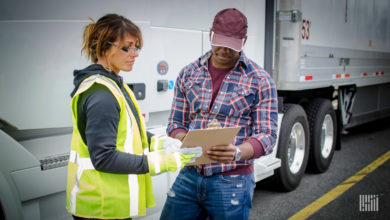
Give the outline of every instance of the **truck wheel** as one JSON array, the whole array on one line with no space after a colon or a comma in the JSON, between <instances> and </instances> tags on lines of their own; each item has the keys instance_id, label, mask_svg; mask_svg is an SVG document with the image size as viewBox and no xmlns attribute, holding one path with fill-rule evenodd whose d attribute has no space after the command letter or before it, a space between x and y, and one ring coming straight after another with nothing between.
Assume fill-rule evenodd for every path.
<instances>
[{"instance_id":1,"label":"truck wheel","mask_svg":"<svg viewBox=\"0 0 390 220\"><path fill-rule=\"evenodd\" d=\"M284 104L284 115L280 129L278 146L277 157L281 159L281 167L275 171L274 180L275 178L279 189L286 191L290 191L296 188L299 184L305 171L308 159L309 149L309 131L306 113L300 105L292 104Z\"/></svg>"},{"instance_id":2,"label":"truck wheel","mask_svg":"<svg viewBox=\"0 0 390 220\"><path fill-rule=\"evenodd\" d=\"M2 219L6 220L5 211L4 213L3 207L0 201L0 219Z\"/></svg>"},{"instance_id":3,"label":"truck wheel","mask_svg":"<svg viewBox=\"0 0 390 220\"><path fill-rule=\"evenodd\" d=\"M306 107L306 112L308 116L311 138L310 136L311 141L309 159L308 171L319 173L325 172L330 165L334 152L336 143L337 131L337 123L336 114L331 104L330 100L317 98L311 101Z\"/></svg>"}]
</instances>

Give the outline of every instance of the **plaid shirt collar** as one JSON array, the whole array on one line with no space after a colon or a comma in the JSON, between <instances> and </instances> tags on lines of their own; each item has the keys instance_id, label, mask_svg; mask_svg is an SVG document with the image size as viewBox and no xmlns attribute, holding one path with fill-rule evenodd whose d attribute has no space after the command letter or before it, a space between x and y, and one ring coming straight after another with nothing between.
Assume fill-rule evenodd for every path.
<instances>
[{"instance_id":1,"label":"plaid shirt collar","mask_svg":"<svg viewBox=\"0 0 390 220\"><path fill-rule=\"evenodd\" d=\"M242 66L245 70L249 63L248 59L245 55L243 51L242 52L241 50L239 59L234 69L238 67L238 66ZM212 50L209 50L209 51L199 58L199 62L201 66L206 66L207 68L208 62L208 61L212 55ZM246 74L245 71L244 74Z\"/></svg>"}]
</instances>

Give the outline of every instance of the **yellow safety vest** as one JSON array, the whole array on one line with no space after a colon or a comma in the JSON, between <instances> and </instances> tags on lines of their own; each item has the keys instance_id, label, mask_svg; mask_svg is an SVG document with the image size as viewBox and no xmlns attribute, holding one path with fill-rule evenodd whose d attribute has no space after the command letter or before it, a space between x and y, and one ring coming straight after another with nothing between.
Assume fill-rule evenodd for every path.
<instances>
[{"instance_id":1,"label":"yellow safety vest","mask_svg":"<svg viewBox=\"0 0 390 220\"><path fill-rule=\"evenodd\" d=\"M83 141L77 126L78 115L77 114L77 103L81 93L82 93L96 83L106 86L116 99L120 107L120 117L116 145L116 150L132 154L143 155L143 150L148 148L148 145L144 121L140 114L139 108L134 95L128 86L125 83L124 86L135 106L140 120L140 128L138 128L135 118L121 90L114 81L102 75L96 74L85 79L80 85L71 102L72 111L73 131L71 146L71 150L68 167L67 190L67 202L66 209L73 215L88 218L97 218L108 219L113 218L120 219L146 215L146 207L150 207L155 206L151 178L149 173L145 174L116 174L97 171L92 164L87 146Z\"/></svg>"}]
</instances>

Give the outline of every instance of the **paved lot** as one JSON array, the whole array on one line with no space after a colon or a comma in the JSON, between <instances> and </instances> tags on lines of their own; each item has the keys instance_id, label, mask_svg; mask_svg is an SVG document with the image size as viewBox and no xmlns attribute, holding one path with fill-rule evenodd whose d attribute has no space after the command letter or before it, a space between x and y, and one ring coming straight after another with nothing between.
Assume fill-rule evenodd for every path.
<instances>
[{"instance_id":1,"label":"paved lot","mask_svg":"<svg viewBox=\"0 0 390 220\"><path fill-rule=\"evenodd\" d=\"M261 183L258 183L255 190L250 218L254 220L261 219L287 219L307 206L346 180L365 167L390 150L390 118L385 119L350 129L348 134L342 136L342 149L335 152L332 163L328 171L322 174L305 174L298 188L291 192L277 192L269 189ZM309 219L390 219L390 159L349 189L344 193L331 202L314 213ZM359 211L359 196L368 194L378 195L379 212L363 212Z\"/></svg>"}]
</instances>

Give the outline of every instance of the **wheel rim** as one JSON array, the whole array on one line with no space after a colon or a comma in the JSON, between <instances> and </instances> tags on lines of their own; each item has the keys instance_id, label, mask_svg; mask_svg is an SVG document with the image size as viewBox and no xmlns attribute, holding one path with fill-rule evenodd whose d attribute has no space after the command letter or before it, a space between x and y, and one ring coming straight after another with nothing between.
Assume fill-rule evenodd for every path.
<instances>
[{"instance_id":1,"label":"wheel rim","mask_svg":"<svg viewBox=\"0 0 390 220\"><path fill-rule=\"evenodd\" d=\"M334 135L334 127L332 118L328 113L326 116L325 114L324 120L322 125L321 140L321 154L324 159L328 158L332 150Z\"/></svg>"},{"instance_id":2,"label":"wheel rim","mask_svg":"<svg viewBox=\"0 0 390 220\"><path fill-rule=\"evenodd\" d=\"M291 130L288 148L288 158L289 168L291 172L291 173L295 174L295 173L299 172L300 169L302 165L305 153L305 134L304 129L302 124L298 122L296 122L293 126Z\"/></svg>"}]
</instances>

